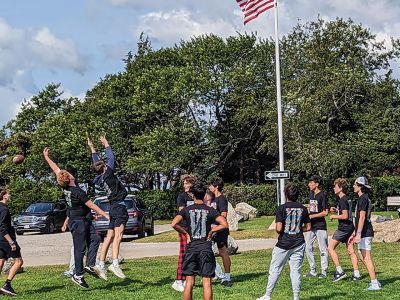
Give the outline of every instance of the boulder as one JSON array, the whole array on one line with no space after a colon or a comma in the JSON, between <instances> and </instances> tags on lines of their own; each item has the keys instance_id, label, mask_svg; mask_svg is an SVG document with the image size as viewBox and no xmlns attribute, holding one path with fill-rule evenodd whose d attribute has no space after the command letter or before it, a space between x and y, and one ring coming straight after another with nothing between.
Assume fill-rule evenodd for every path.
<instances>
[{"instance_id":1,"label":"boulder","mask_svg":"<svg viewBox=\"0 0 400 300\"><path fill-rule=\"evenodd\" d=\"M230 202L228 202L228 206L227 221L229 225L229 230L232 231L236 231L239 229L239 225L238 223L239 221L235 210Z\"/></svg>"},{"instance_id":2,"label":"boulder","mask_svg":"<svg viewBox=\"0 0 400 300\"><path fill-rule=\"evenodd\" d=\"M385 221L380 223L374 222L372 222L372 223L374 230L374 240L380 242L399 242L400 240L400 219L394 219L396 220Z\"/></svg>"},{"instance_id":3,"label":"boulder","mask_svg":"<svg viewBox=\"0 0 400 300\"><path fill-rule=\"evenodd\" d=\"M243 216L244 220L252 219L256 217L258 212L258 210L250 205L244 202L241 202L237 204L235 209L237 213Z\"/></svg>"}]
</instances>

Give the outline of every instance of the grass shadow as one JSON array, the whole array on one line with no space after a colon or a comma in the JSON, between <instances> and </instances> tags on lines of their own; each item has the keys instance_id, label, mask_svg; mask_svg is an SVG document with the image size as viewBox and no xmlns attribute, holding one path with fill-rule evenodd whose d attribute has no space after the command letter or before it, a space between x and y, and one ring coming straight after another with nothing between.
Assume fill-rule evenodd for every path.
<instances>
[{"instance_id":1,"label":"grass shadow","mask_svg":"<svg viewBox=\"0 0 400 300\"><path fill-rule=\"evenodd\" d=\"M244 282L259 278L260 277L265 277L267 280L267 274L264 272L260 272L262 273L249 273L245 274L237 275L234 276L233 281L234 283L239 282Z\"/></svg>"},{"instance_id":2,"label":"grass shadow","mask_svg":"<svg viewBox=\"0 0 400 300\"><path fill-rule=\"evenodd\" d=\"M116 287L126 287L132 284L137 283L142 284L143 282L139 280L133 280L129 278L126 278L122 281L114 282L110 282L105 285L106 286L102 286L98 289L104 289L109 290Z\"/></svg>"},{"instance_id":3,"label":"grass shadow","mask_svg":"<svg viewBox=\"0 0 400 300\"><path fill-rule=\"evenodd\" d=\"M312 296L307 299L312 300L318 300L325 299L323 300L335 298L339 296L345 296L348 294L341 292L337 293L333 292L335 293L331 293L327 295Z\"/></svg>"},{"instance_id":4,"label":"grass shadow","mask_svg":"<svg viewBox=\"0 0 400 300\"><path fill-rule=\"evenodd\" d=\"M48 286L42 287L38 289L34 290L27 290L26 292L27 294L36 293L44 293L51 292L57 290L66 288L65 287L65 285L55 285L53 286Z\"/></svg>"}]
</instances>

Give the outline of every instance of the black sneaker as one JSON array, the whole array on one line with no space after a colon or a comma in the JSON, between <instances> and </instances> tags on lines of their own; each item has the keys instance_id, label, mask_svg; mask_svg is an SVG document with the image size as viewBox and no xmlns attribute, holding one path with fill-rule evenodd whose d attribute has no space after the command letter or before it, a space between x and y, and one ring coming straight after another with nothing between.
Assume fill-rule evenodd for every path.
<instances>
[{"instance_id":1,"label":"black sneaker","mask_svg":"<svg viewBox=\"0 0 400 300\"><path fill-rule=\"evenodd\" d=\"M85 281L83 277L84 276L79 276L79 277L75 275L71 277L71 280L75 283L81 287L86 289L90 287L88 285Z\"/></svg>"},{"instance_id":2,"label":"black sneaker","mask_svg":"<svg viewBox=\"0 0 400 300\"><path fill-rule=\"evenodd\" d=\"M93 267L85 266L84 269L85 272L92 276L96 278L100 278L99 277L95 271Z\"/></svg>"},{"instance_id":3,"label":"black sneaker","mask_svg":"<svg viewBox=\"0 0 400 300\"><path fill-rule=\"evenodd\" d=\"M355 281L360 281L361 280L361 276L355 276L353 273L352 278L352 280Z\"/></svg>"},{"instance_id":4,"label":"black sneaker","mask_svg":"<svg viewBox=\"0 0 400 300\"><path fill-rule=\"evenodd\" d=\"M232 281L230 280L225 280L221 281L221 284L226 287L231 287L232 285Z\"/></svg>"},{"instance_id":5,"label":"black sneaker","mask_svg":"<svg viewBox=\"0 0 400 300\"><path fill-rule=\"evenodd\" d=\"M13 289L11 285L6 283L7 284L4 284L2 288L0 290L3 294L14 296L16 296L17 295L15 291Z\"/></svg>"},{"instance_id":6,"label":"black sneaker","mask_svg":"<svg viewBox=\"0 0 400 300\"><path fill-rule=\"evenodd\" d=\"M342 272L343 273L340 273L336 271L335 270L334 276L332 280L334 282L336 282L347 277L346 273Z\"/></svg>"}]
</instances>

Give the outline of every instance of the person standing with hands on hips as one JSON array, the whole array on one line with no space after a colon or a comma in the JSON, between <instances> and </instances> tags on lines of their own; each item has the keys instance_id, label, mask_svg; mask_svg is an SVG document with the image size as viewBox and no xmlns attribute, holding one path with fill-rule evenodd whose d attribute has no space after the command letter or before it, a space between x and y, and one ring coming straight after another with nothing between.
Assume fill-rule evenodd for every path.
<instances>
[{"instance_id":1,"label":"person standing with hands on hips","mask_svg":"<svg viewBox=\"0 0 400 300\"><path fill-rule=\"evenodd\" d=\"M317 240L320 252L321 264L321 273L318 278L327 278L328 262L328 243L327 226L325 218L329 212L326 193L321 190L322 178L317 175L312 175L309 180L308 186L311 192L310 195L309 212L311 223L311 230L305 234L306 246L306 254L310 268L310 272L305 277L316 277L317 275L316 265L314 257L314 242Z\"/></svg>"}]
</instances>

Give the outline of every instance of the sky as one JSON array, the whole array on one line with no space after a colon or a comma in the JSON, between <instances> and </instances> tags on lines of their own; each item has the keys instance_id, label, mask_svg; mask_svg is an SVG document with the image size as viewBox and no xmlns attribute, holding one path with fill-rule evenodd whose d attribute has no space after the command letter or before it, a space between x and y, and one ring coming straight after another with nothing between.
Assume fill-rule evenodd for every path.
<instances>
[{"instance_id":1,"label":"sky","mask_svg":"<svg viewBox=\"0 0 400 300\"><path fill-rule=\"evenodd\" d=\"M261 37L274 36L274 15L271 9L243 27L242 13L234 0L89 0L14 0L12 1L0 1L0 104L0 127L16 116L24 99L28 100L50 83L60 83L65 96L84 97L87 90L91 89L104 75L117 73L123 70L124 66L122 59L130 51L136 52L136 45L141 32L145 33L151 41L153 48L168 47L197 35L212 33L225 37L251 31L256 32ZM331 21L337 17L349 18L370 28L379 40L390 41L390 37L400 38L400 0L279 0L279 27L280 35L287 34L299 20L303 22L316 20L318 16Z\"/></svg>"}]
</instances>

